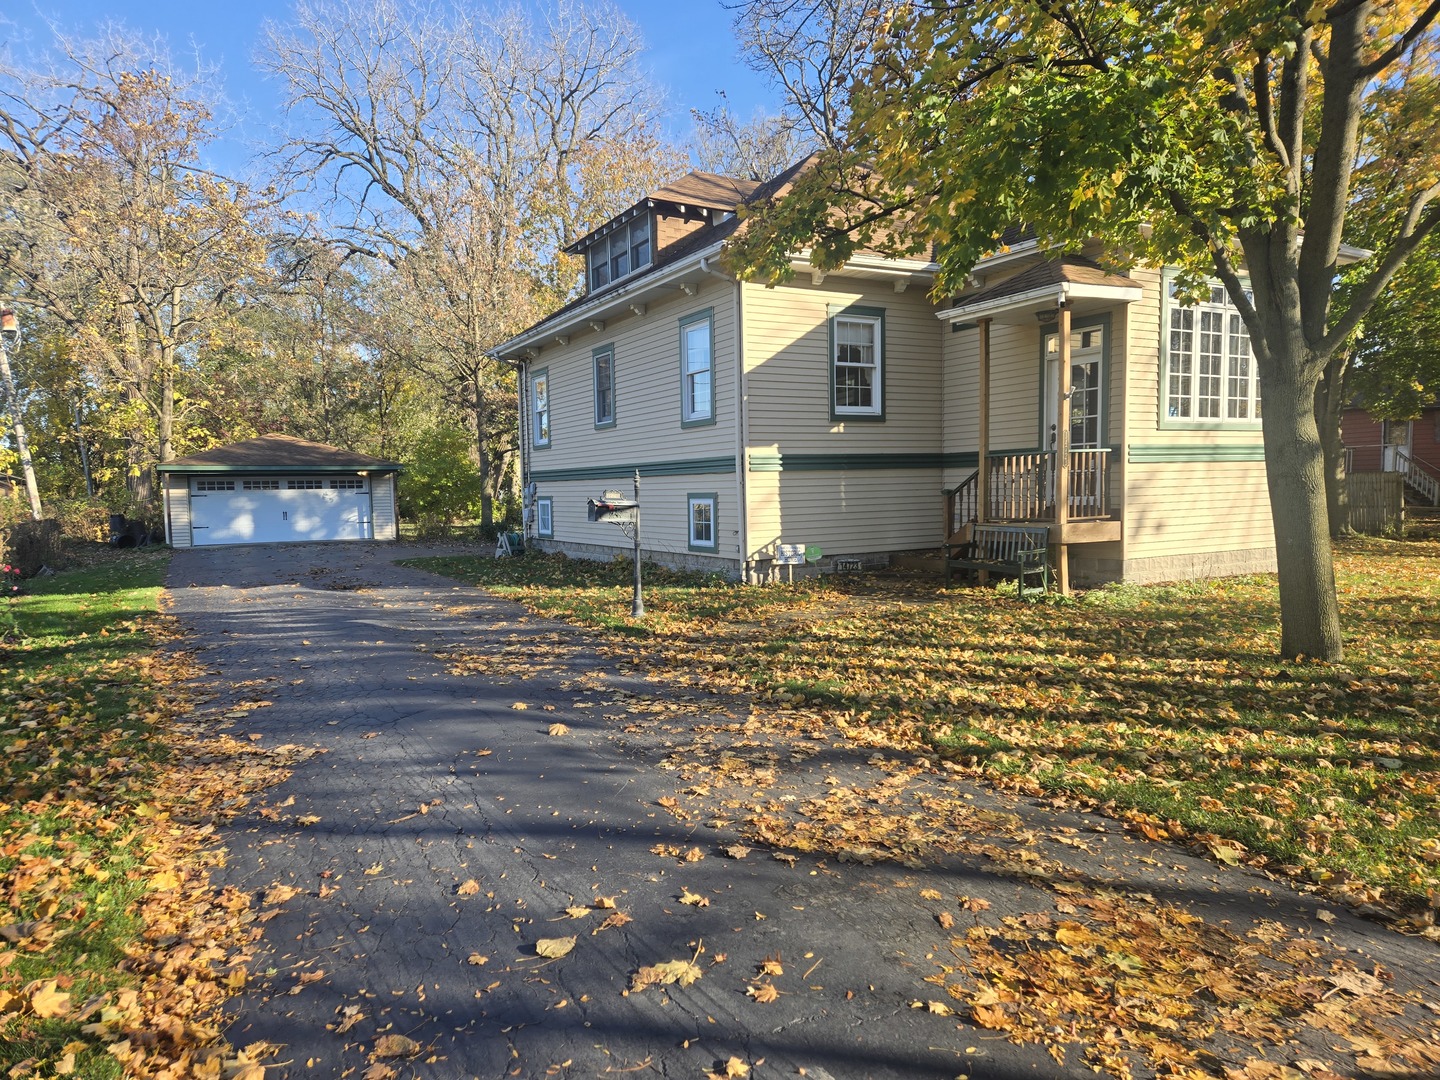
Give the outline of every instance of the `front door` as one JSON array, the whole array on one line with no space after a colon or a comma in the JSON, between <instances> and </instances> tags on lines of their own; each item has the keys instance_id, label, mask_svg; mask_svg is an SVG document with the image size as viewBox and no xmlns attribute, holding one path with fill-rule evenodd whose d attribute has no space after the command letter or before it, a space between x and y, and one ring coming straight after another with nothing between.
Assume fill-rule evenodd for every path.
<instances>
[{"instance_id":1,"label":"front door","mask_svg":"<svg viewBox=\"0 0 1440 1080\"><path fill-rule=\"evenodd\" d=\"M1096 326L1074 329L1071 335L1070 449L1099 449L1103 442L1101 406L1103 379L1103 327ZM1045 437L1047 450L1055 451L1058 447L1059 349L1058 334L1046 335Z\"/></svg>"}]
</instances>

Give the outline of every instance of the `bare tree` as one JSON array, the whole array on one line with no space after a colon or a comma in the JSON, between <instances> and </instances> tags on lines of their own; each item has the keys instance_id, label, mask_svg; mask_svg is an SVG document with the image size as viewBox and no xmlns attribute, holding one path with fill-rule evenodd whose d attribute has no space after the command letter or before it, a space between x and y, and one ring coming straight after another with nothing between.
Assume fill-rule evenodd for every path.
<instances>
[{"instance_id":1,"label":"bare tree","mask_svg":"<svg viewBox=\"0 0 1440 1080\"><path fill-rule=\"evenodd\" d=\"M496 408L513 408L506 385L511 373L488 358L486 352L575 288L576 269L559 251L581 222L634 200L633 178L646 171L621 169L596 181L580 167L592 147L652 129L660 101L637 64L642 47L634 27L615 8L562 3L543 21L517 7L485 11L385 0L302 0L290 26L268 25L261 64L288 84L288 109L302 127L282 151L290 181L324 199L334 238L349 251L382 259L405 279L418 333L425 335L445 381L458 388L474 424L483 488L482 525L491 527L496 446Z\"/></svg>"},{"instance_id":2,"label":"bare tree","mask_svg":"<svg viewBox=\"0 0 1440 1080\"><path fill-rule=\"evenodd\" d=\"M5 211L0 212L0 271L24 283L22 298L63 325L100 385L118 387L128 407L121 410L128 447L128 483L136 498L145 503L153 496L150 465L173 458L179 375L231 308L233 297L265 274L265 244L258 223L269 213L268 197L200 168L199 149L215 135L203 77L177 73L165 52L116 31L90 43L62 39L54 66L32 69L0 65L0 180L6 192Z\"/></svg>"},{"instance_id":3,"label":"bare tree","mask_svg":"<svg viewBox=\"0 0 1440 1080\"><path fill-rule=\"evenodd\" d=\"M803 124L790 112L771 116L759 111L750 121L741 121L730 109L724 91L720 91L721 106L709 111L691 109L695 127L691 140L691 154L700 168L717 174L761 181L770 179L817 146Z\"/></svg>"},{"instance_id":4,"label":"bare tree","mask_svg":"<svg viewBox=\"0 0 1440 1080\"><path fill-rule=\"evenodd\" d=\"M732 26L745 63L786 95L786 112L800 118L823 148L834 149L842 144L842 129L847 118L849 89L853 77L874 39L883 5L864 0L742 0L729 6L735 13Z\"/></svg>"}]
</instances>

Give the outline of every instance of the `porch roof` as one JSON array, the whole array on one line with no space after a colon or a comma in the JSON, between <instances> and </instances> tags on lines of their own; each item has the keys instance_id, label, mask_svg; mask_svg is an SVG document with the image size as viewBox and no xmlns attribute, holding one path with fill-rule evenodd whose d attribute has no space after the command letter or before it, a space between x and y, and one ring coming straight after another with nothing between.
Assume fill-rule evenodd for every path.
<instances>
[{"instance_id":1,"label":"porch roof","mask_svg":"<svg viewBox=\"0 0 1440 1080\"><path fill-rule=\"evenodd\" d=\"M941 320L956 319L1000 318L1022 316L1081 299L1128 303L1140 300L1143 296L1143 287L1133 279L1107 273L1099 264L1083 256L1073 254L1037 263L1003 282L955 300L951 306L937 313Z\"/></svg>"}]
</instances>

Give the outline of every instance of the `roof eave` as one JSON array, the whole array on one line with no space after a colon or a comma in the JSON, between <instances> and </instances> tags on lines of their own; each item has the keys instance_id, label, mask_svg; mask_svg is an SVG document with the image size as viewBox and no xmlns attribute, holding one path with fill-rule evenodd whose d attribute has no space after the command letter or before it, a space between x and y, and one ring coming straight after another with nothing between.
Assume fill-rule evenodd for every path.
<instances>
[{"instance_id":1,"label":"roof eave","mask_svg":"<svg viewBox=\"0 0 1440 1080\"><path fill-rule=\"evenodd\" d=\"M967 306L962 304L937 312L936 317L942 321L962 319L969 320L990 317L1011 311L1039 305L1060 306L1074 300L1095 299L1127 304L1141 300L1145 294L1142 286L1120 286L1089 283L1063 282L1043 286L1022 292Z\"/></svg>"}]
</instances>

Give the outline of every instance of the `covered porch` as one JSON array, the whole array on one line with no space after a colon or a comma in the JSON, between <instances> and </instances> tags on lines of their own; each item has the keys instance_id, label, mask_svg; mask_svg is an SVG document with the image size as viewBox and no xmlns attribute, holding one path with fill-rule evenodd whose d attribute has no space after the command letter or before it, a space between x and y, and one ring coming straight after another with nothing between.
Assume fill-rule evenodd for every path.
<instances>
[{"instance_id":1,"label":"covered porch","mask_svg":"<svg viewBox=\"0 0 1440 1080\"><path fill-rule=\"evenodd\" d=\"M1074 545L1118 542L1122 537L1122 504L1117 457L1123 442L1123 411L1106 407L1112 364L1124 362L1124 349L1115 347L1114 325L1128 326L1124 309L1144 297L1143 287L1133 279L1112 275L1084 256L1070 255L1033 264L993 286L962 297L938 315L957 333L975 336L977 416L975 471L944 492L945 544L961 543L976 524L1017 523L1047 526L1057 585L1063 594L1071 591L1069 548ZM1036 341L1040 354L1039 400L1033 406L1040 419L1037 446L1021 450L994 446L993 404L997 382L1014 373L998 368L992 342L997 328L1005 328L1008 338ZM1015 364L1013 345L1000 362ZM1007 399L1013 409L1013 385Z\"/></svg>"}]
</instances>

